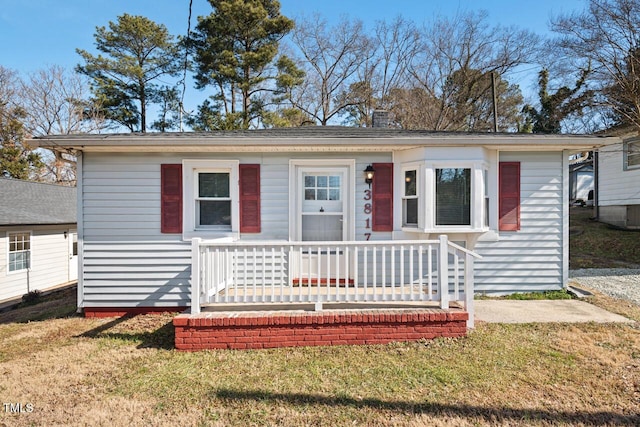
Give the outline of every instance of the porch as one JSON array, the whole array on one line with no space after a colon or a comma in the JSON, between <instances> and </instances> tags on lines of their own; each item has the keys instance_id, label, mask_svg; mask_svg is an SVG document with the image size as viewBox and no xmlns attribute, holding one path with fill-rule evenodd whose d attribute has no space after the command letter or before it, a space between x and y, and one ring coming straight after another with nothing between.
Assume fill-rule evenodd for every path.
<instances>
[{"instance_id":1,"label":"porch","mask_svg":"<svg viewBox=\"0 0 640 427\"><path fill-rule=\"evenodd\" d=\"M440 336L465 336L467 328L473 327L473 264L478 255L450 241L443 234L438 240L331 242L207 242L195 238L192 243L192 280L191 311L175 318L176 348L183 350L215 348L259 348L307 345L369 344L434 338Z\"/></svg>"}]
</instances>

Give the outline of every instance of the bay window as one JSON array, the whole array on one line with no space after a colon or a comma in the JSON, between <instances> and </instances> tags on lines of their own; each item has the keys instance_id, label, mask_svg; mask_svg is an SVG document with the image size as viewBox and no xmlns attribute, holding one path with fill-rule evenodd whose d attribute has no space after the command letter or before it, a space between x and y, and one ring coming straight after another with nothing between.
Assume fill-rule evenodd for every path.
<instances>
[{"instance_id":1,"label":"bay window","mask_svg":"<svg viewBox=\"0 0 640 427\"><path fill-rule=\"evenodd\" d=\"M402 226L405 231L430 233L451 232L482 232L488 229L489 204L487 186L487 167L484 161L449 161L443 162L406 163L401 166L401 182L397 183L401 189Z\"/></svg>"},{"instance_id":2,"label":"bay window","mask_svg":"<svg viewBox=\"0 0 640 427\"><path fill-rule=\"evenodd\" d=\"M403 226L418 226L418 210L417 170L406 170L404 173L404 189L402 198L403 218Z\"/></svg>"}]
</instances>

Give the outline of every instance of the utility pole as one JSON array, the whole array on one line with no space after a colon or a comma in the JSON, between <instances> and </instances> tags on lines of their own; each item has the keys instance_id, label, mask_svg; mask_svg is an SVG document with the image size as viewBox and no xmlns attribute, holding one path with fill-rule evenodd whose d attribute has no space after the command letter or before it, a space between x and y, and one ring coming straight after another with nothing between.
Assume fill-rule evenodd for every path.
<instances>
[{"instance_id":1,"label":"utility pole","mask_svg":"<svg viewBox=\"0 0 640 427\"><path fill-rule=\"evenodd\" d=\"M498 133L498 125L497 108L497 104L495 76L495 72L491 71L491 87L492 91L493 109L493 116L494 130L493 128L494 133Z\"/></svg>"}]
</instances>

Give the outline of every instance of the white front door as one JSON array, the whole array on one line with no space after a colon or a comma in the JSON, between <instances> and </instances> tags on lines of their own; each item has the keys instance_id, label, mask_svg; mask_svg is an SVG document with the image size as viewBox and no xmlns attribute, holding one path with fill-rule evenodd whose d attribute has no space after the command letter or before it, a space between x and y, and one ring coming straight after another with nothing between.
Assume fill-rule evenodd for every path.
<instances>
[{"instance_id":1,"label":"white front door","mask_svg":"<svg viewBox=\"0 0 640 427\"><path fill-rule=\"evenodd\" d=\"M350 185L351 180L349 167L322 166L298 166L296 175L297 187L296 195L297 215L296 240L307 242L327 242L348 240L352 223L349 217ZM323 283L330 283L336 279L344 280L348 261L343 250L324 245L320 250L303 250L297 276L303 282L310 279Z\"/></svg>"},{"instance_id":2,"label":"white front door","mask_svg":"<svg viewBox=\"0 0 640 427\"><path fill-rule=\"evenodd\" d=\"M69 250L69 266L68 268L69 274L68 281L74 281L78 279L78 238L76 230L69 230L68 234Z\"/></svg>"}]
</instances>

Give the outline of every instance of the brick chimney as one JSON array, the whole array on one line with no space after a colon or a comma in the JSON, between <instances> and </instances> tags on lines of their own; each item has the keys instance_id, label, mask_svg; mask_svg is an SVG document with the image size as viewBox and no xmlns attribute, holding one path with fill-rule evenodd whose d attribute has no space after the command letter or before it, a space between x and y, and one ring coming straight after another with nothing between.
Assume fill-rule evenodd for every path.
<instances>
[{"instance_id":1,"label":"brick chimney","mask_svg":"<svg viewBox=\"0 0 640 427\"><path fill-rule=\"evenodd\" d=\"M372 128L388 128L390 123L389 116L389 111L385 110L374 110L372 118Z\"/></svg>"}]
</instances>

